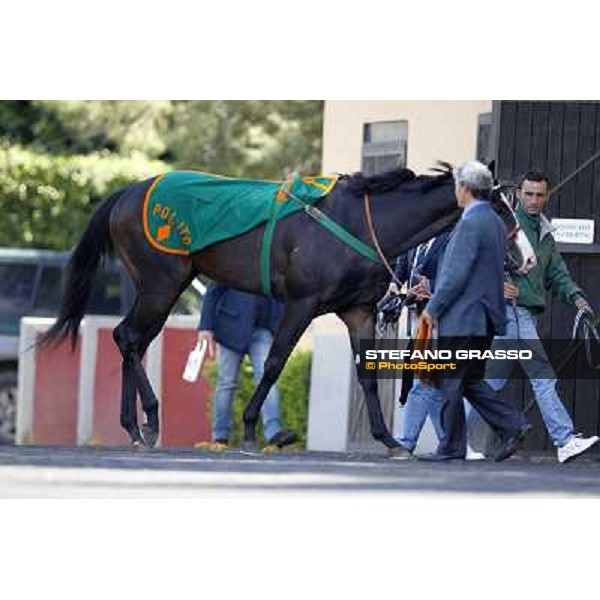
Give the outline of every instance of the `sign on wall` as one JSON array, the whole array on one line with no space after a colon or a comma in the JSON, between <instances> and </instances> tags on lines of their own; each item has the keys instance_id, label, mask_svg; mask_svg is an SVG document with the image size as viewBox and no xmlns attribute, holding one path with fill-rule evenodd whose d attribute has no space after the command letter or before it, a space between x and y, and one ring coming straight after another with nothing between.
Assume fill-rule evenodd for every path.
<instances>
[{"instance_id":1,"label":"sign on wall","mask_svg":"<svg viewBox=\"0 0 600 600\"><path fill-rule=\"evenodd\" d=\"M569 243L592 244L594 240L594 220L590 219L581 219L553 218L552 225L557 228L553 233L555 240L562 243Z\"/></svg>"}]
</instances>

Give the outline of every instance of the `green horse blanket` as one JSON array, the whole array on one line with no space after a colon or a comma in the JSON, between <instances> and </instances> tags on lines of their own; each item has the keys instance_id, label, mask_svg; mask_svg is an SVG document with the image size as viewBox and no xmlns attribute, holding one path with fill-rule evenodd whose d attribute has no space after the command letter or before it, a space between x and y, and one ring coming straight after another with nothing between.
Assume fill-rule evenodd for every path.
<instances>
[{"instance_id":1,"label":"green horse blanket","mask_svg":"<svg viewBox=\"0 0 600 600\"><path fill-rule=\"evenodd\" d=\"M201 250L213 244L247 232L274 217L278 220L301 210L302 206L293 196L309 204L313 204L332 190L337 181L337 177L297 177L288 181L273 181L229 178L200 172L176 171L157 176L147 192L144 203L144 228L147 239L156 248L167 253L185 255Z\"/></svg>"}]
</instances>

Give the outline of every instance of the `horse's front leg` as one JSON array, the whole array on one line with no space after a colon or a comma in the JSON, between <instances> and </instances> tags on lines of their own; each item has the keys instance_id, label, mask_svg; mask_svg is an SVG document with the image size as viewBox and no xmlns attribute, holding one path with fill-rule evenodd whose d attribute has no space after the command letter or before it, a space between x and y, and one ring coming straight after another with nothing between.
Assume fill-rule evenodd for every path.
<instances>
[{"instance_id":1,"label":"horse's front leg","mask_svg":"<svg viewBox=\"0 0 600 600\"><path fill-rule=\"evenodd\" d=\"M385 423L379 399L377 379L365 379L360 377L360 371L358 365L356 365L360 383L363 390L368 413L372 436L392 450L392 455L396 457L408 457L409 453L394 439ZM375 329L374 306L361 305L353 307L345 311L339 312L338 316L342 319L348 328L354 357L360 352L360 339L375 339Z\"/></svg>"},{"instance_id":2,"label":"horse's front leg","mask_svg":"<svg viewBox=\"0 0 600 600\"><path fill-rule=\"evenodd\" d=\"M244 426L244 450L256 450L256 427L261 408L271 388L275 383L284 367L290 354L313 317L316 300L305 300L285 303L284 310L278 329L275 334L264 368L264 373L254 393L243 414Z\"/></svg>"}]
</instances>

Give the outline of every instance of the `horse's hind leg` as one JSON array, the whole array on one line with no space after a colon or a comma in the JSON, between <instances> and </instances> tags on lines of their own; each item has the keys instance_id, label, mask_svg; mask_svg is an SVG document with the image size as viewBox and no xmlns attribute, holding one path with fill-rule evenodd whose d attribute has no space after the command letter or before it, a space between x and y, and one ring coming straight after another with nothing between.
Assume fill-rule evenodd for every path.
<instances>
[{"instance_id":1,"label":"horse's hind leg","mask_svg":"<svg viewBox=\"0 0 600 600\"><path fill-rule=\"evenodd\" d=\"M142 363L143 356L148 346L160 331L168 316L170 310L181 290L169 294L166 286L162 294L140 293L130 312L114 331L113 336L123 357L123 383L121 414L121 424L129 434L134 444L142 442L149 447L154 446L159 434L159 405ZM142 405L147 421L140 430L137 423L135 402L136 398L136 391L139 392Z\"/></svg>"},{"instance_id":2,"label":"horse's hind leg","mask_svg":"<svg viewBox=\"0 0 600 600\"><path fill-rule=\"evenodd\" d=\"M136 403L137 387L133 367L133 363L128 353L121 350L122 356L122 391L120 421L121 425L128 433L132 441L133 445L142 445L143 443L137 420ZM114 337L117 342L116 333L120 326L115 329Z\"/></svg>"},{"instance_id":3,"label":"horse's hind leg","mask_svg":"<svg viewBox=\"0 0 600 600\"><path fill-rule=\"evenodd\" d=\"M137 421L136 401L139 384L139 373L143 354L142 349L142 335L136 327L135 312L139 298L133 308L127 316L114 330L113 337L122 355L122 390L120 422L131 438L133 445L141 445L145 443ZM144 409L148 423L152 422L154 429L158 431L158 401L151 398Z\"/></svg>"},{"instance_id":4,"label":"horse's hind leg","mask_svg":"<svg viewBox=\"0 0 600 600\"><path fill-rule=\"evenodd\" d=\"M130 188L114 207L111 214L110 229L112 242L116 252L129 272L138 292L135 303L125 318L114 331L113 336L120 350L123 360L123 382L121 419L123 426L129 433L134 443L142 441L148 445L154 445L158 436L159 426L158 401L153 391L142 364L142 358L148 346L160 331L175 301L191 281L193 273L192 260L186 257L170 255L156 250L149 244L144 233L143 224L144 197L153 179ZM138 390L147 421L140 431L137 425L135 405Z\"/></svg>"},{"instance_id":5,"label":"horse's hind leg","mask_svg":"<svg viewBox=\"0 0 600 600\"><path fill-rule=\"evenodd\" d=\"M141 431L144 444L149 447L154 447L158 438L160 428L159 425L159 407L158 402L141 361L150 343L158 334L162 328L168 316L168 311L163 317L156 321L154 325L147 333L138 351L138 359L134 364L134 369L143 410L146 416L146 423L142 424Z\"/></svg>"}]
</instances>

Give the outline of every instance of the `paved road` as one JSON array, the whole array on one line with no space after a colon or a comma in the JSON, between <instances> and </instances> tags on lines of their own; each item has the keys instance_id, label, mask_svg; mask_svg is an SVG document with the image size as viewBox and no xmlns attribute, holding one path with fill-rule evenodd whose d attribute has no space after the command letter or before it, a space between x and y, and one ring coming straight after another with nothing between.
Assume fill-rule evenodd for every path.
<instances>
[{"instance_id":1,"label":"paved road","mask_svg":"<svg viewBox=\"0 0 600 600\"><path fill-rule=\"evenodd\" d=\"M412 460L397 461L378 456L322 453L283 453L276 455L246 455L232 450L221 454L188 450L166 450L138 451L128 448L112 449L0 446L0 497L124 498L129 497L313 497L339 496L343 497L386 496L420 497L459 496L583 497L600 496L600 462L596 458L559 466L551 457L514 458L501 464L489 462L459 462L435 464Z\"/></svg>"}]
</instances>

